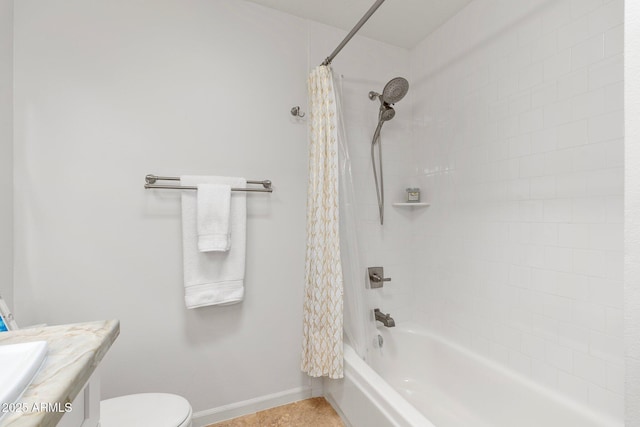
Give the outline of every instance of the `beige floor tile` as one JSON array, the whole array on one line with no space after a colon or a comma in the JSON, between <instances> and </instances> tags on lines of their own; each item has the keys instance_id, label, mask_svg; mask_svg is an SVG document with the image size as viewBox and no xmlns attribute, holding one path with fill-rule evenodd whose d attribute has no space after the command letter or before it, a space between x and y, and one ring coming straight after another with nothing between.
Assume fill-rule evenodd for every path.
<instances>
[{"instance_id":1,"label":"beige floor tile","mask_svg":"<svg viewBox=\"0 0 640 427\"><path fill-rule=\"evenodd\" d=\"M304 400L258 412L258 413L245 416L226 421L208 426L209 427L345 427L338 415L327 401L321 397Z\"/></svg>"}]
</instances>

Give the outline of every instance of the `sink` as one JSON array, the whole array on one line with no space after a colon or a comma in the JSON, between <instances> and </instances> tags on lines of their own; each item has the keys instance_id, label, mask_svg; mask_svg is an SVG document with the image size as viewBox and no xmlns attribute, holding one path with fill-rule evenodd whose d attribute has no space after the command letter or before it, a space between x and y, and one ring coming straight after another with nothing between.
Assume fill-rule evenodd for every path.
<instances>
[{"instance_id":1,"label":"sink","mask_svg":"<svg viewBox=\"0 0 640 427\"><path fill-rule=\"evenodd\" d=\"M24 391L29 385L45 360L47 353L47 341L36 341L25 343L0 345L0 385L0 403L4 408L6 404L11 404L18 400Z\"/></svg>"}]
</instances>

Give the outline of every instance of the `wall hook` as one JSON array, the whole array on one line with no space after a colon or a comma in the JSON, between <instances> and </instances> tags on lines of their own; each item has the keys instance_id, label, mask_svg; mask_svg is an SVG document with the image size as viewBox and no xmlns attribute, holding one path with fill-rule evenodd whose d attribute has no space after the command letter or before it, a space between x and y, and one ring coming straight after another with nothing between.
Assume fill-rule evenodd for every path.
<instances>
[{"instance_id":1,"label":"wall hook","mask_svg":"<svg viewBox=\"0 0 640 427\"><path fill-rule=\"evenodd\" d=\"M294 106L293 108L292 106L291 112L290 110L292 116L301 118L305 117L305 113L301 113L300 108L300 106Z\"/></svg>"}]
</instances>

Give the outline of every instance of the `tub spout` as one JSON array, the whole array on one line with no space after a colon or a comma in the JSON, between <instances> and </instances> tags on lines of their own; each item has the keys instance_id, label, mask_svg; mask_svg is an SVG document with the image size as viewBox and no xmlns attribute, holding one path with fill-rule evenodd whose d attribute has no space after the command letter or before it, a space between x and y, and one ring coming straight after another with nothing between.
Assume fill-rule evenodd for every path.
<instances>
[{"instance_id":1,"label":"tub spout","mask_svg":"<svg viewBox=\"0 0 640 427\"><path fill-rule=\"evenodd\" d=\"M375 318L376 320L382 322L384 326L389 327L395 327L395 320L389 315L391 314L385 314L380 311L381 310L376 308L375 310L374 308Z\"/></svg>"}]
</instances>

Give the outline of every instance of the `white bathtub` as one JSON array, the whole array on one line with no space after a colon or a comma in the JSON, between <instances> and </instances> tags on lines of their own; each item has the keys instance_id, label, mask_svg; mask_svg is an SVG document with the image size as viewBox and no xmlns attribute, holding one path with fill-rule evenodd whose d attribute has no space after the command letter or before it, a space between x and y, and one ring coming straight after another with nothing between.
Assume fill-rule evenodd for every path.
<instances>
[{"instance_id":1,"label":"white bathtub","mask_svg":"<svg viewBox=\"0 0 640 427\"><path fill-rule=\"evenodd\" d=\"M486 359L408 324L392 329L382 328L378 330L385 340L383 348L374 352L370 361L375 371L360 359L351 347L345 346L345 378L339 381L325 380L324 387L326 397L352 427L410 427L591 427L622 427L622 423L594 412Z\"/></svg>"}]
</instances>

